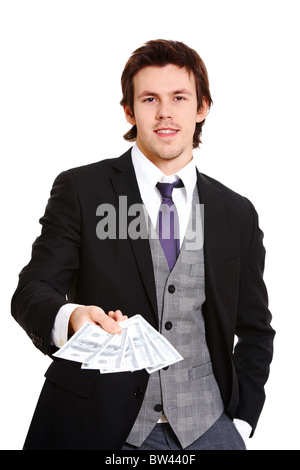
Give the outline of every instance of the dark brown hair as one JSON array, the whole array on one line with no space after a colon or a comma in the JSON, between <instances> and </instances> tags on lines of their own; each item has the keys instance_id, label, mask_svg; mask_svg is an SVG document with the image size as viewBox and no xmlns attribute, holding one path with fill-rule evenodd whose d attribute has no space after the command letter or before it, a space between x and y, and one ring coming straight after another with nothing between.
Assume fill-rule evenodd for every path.
<instances>
[{"instance_id":1,"label":"dark brown hair","mask_svg":"<svg viewBox=\"0 0 300 470\"><path fill-rule=\"evenodd\" d=\"M174 64L187 69L189 73L193 73L195 78L198 106L198 111L201 109L204 98L210 108L212 100L210 93L208 76L205 64L197 52L181 42L169 40L161 40L153 40L149 41L133 52L126 64L122 74L121 81L123 97L120 103L123 106L128 105L134 114L134 101L133 78L142 68L149 66L164 66L168 64ZM196 123L196 127L193 139L193 148L197 148L201 142L200 138L205 119L200 123ZM135 141L137 136L137 129L135 125L124 135L124 139L128 141Z\"/></svg>"}]
</instances>

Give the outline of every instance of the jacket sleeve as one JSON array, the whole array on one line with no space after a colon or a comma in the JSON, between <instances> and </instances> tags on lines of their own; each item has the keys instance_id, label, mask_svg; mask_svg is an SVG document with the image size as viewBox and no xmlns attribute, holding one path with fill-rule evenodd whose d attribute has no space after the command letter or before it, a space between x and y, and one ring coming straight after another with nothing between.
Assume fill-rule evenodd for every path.
<instances>
[{"instance_id":1,"label":"jacket sleeve","mask_svg":"<svg viewBox=\"0 0 300 470\"><path fill-rule=\"evenodd\" d=\"M50 197L44 215L40 220L42 227L41 235L35 241L32 248L32 256L28 265L24 267L19 276L19 283L12 299L12 314L16 321L22 326L37 348L45 354L49 353L51 341L51 334L57 312L62 306L68 302L67 297L70 281L78 269L81 238L80 233L80 225L81 221L80 206L77 198L75 185L70 172L63 172L56 179L53 185Z\"/></svg>"},{"instance_id":2,"label":"jacket sleeve","mask_svg":"<svg viewBox=\"0 0 300 470\"><path fill-rule=\"evenodd\" d=\"M241 271L239 290L239 297L236 327L237 342L234 351L234 362L239 385L239 403L235 417L247 421L252 427L253 433L265 400L264 386L268 378L270 365L273 354L273 341L275 333L271 326L271 314L268 308L268 297L263 278L265 251L263 244L263 232L259 229L257 212L249 201L252 214L252 235Z\"/></svg>"}]
</instances>

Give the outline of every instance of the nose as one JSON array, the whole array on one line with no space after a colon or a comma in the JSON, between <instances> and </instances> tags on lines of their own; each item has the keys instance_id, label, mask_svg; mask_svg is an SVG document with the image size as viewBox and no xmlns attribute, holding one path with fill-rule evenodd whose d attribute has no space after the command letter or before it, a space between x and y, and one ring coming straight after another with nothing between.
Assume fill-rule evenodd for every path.
<instances>
[{"instance_id":1,"label":"nose","mask_svg":"<svg viewBox=\"0 0 300 470\"><path fill-rule=\"evenodd\" d=\"M156 120L160 120L168 119L172 118L172 113L170 109L169 104L168 102L161 102L157 110Z\"/></svg>"}]
</instances>

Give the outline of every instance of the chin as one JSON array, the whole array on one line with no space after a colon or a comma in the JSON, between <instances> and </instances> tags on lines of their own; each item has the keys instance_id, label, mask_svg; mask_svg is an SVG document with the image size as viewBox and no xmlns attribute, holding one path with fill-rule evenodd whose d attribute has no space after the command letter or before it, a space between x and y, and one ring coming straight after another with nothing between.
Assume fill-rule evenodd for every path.
<instances>
[{"instance_id":1,"label":"chin","mask_svg":"<svg viewBox=\"0 0 300 470\"><path fill-rule=\"evenodd\" d=\"M168 151L162 151L156 155L158 156L156 157L166 160L171 160L175 159L179 157L183 154L183 151L180 149L176 149L178 150Z\"/></svg>"}]
</instances>

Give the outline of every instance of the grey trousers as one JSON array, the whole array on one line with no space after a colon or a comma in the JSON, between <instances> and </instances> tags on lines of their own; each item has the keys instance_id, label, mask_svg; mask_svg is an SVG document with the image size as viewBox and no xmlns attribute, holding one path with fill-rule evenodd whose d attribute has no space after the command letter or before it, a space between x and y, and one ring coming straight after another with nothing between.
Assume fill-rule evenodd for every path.
<instances>
[{"instance_id":1,"label":"grey trousers","mask_svg":"<svg viewBox=\"0 0 300 470\"><path fill-rule=\"evenodd\" d=\"M237 430L231 419L224 413L221 416L206 433L186 448L184 450L247 450L243 439ZM140 447L136 447L126 443L121 450L182 450L182 448L176 436L167 422L162 424L157 424L149 435Z\"/></svg>"}]
</instances>

